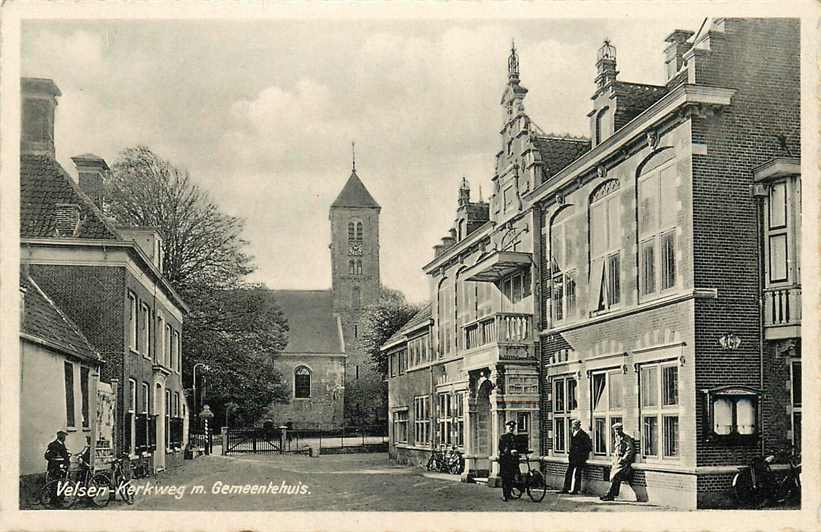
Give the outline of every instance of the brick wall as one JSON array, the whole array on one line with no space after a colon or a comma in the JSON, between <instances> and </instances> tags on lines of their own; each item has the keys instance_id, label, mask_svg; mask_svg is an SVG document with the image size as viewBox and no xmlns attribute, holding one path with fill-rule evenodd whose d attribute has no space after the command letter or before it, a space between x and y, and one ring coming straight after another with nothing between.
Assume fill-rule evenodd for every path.
<instances>
[{"instance_id":1,"label":"brick wall","mask_svg":"<svg viewBox=\"0 0 821 532\"><path fill-rule=\"evenodd\" d=\"M788 155L777 137L782 134L792 156L800 155L799 22L788 19L747 20L727 19L717 22L716 30L708 32L709 51L699 53L693 65L696 84L737 89L732 104L716 117L693 117L693 141L707 146L707 155L693 154L693 254L695 287L718 288L718 300L699 300L696 305L696 386L703 389L732 383L760 387L758 281L756 208L750 189L753 168L774 157ZM731 446L704 442L701 436L703 428L699 425L698 465L745 462L758 452L756 446ZM725 333L734 333L742 339L741 347L734 351L721 350L717 339ZM698 416L703 415L703 403L698 403ZM773 409L764 398L765 412Z\"/></svg>"}]
</instances>

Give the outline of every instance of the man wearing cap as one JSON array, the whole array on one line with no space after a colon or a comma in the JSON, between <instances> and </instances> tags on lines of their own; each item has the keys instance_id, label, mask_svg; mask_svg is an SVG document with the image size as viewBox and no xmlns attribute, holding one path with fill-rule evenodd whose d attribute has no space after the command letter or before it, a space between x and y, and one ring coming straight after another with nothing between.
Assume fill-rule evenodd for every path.
<instances>
[{"instance_id":1,"label":"man wearing cap","mask_svg":"<svg viewBox=\"0 0 821 532\"><path fill-rule=\"evenodd\" d=\"M611 486L607 494L599 498L604 501L612 501L619 494L621 481L628 480L632 472L631 465L635 454L634 443L633 439L624 433L622 423L615 423L612 427L614 432L615 440L612 451L613 461L610 478L611 482Z\"/></svg>"},{"instance_id":2,"label":"man wearing cap","mask_svg":"<svg viewBox=\"0 0 821 532\"><path fill-rule=\"evenodd\" d=\"M581 422L578 418L572 421L572 433L569 452L569 461L565 476L563 488L559 493L579 494L581 487L581 481L582 471L588 458L589 453L592 449L592 443L590 438L586 432L581 428ZM571 482L573 483L571 492Z\"/></svg>"},{"instance_id":3,"label":"man wearing cap","mask_svg":"<svg viewBox=\"0 0 821 532\"><path fill-rule=\"evenodd\" d=\"M64 466L67 468L69 463L69 454L65 444L67 432L59 430L56 435L56 439L49 444L43 457L48 461L47 470L50 475L62 475L61 467Z\"/></svg>"},{"instance_id":4,"label":"man wearing cap","mask_svg":"<svg viewBox=\"0 0 821 532\"><path fill-rule=\"evenodd\" d=\"M502 500L507 501L511 496L512 484L519 465L518 452L516 448L516 444L514 432L516 426L516 422L511 420L506 423L507 432L500 437L498 449L500 472L500 476L502 483Z\"/></svg>"}]
</instances>

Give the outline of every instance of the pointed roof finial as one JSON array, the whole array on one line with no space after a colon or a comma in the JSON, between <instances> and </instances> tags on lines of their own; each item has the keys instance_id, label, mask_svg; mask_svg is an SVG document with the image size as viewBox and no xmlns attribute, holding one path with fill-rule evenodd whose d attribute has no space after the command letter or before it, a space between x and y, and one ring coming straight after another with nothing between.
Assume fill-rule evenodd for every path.
<instances>
[{"instance_id":1,"label":"pointed roof finial","mask_svg":"<svg viewBox=\"0 0 821 532\"><path fill-rule=\"evenodd\" d=\"M355 145L355 141L351 141L352 149L352 172L355 173L356 171L356 166Z\"/></svg>"},{"instance_id":2,"label":"pointed roof finial","mask_svg":"<svg viewBox=\"0 0 821 532\"><path fill-rule=\"evenodd\" d=\"M517 52L515 46L515 40L512 39L511 52L508 61L508 74L510 80L518 80L519 76L519 61Z\"/></svg>"}]
</instances>

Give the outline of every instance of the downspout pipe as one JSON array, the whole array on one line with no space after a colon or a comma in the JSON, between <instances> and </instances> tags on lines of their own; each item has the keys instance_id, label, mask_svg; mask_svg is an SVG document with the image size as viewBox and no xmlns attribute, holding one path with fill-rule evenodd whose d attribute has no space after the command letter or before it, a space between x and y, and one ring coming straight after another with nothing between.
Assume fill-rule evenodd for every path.
<instances>
[{"instance_id":1,"label":"downspout pipe","mask_svg":"<svg viewBox=\"0 0 821 532\"><path fill-rule=\"evenodd\" d=\"M765 286L764 271L765 264L764 260L763 221L763 198L759 196L754 196L756 212L758 269L758 285L759 327L759 377L760 389L762 394L758 410L759 423L761 438L760 444L762 455L766 453L766 446L764 428L764 387L765 383L764 374L764 336L765 332L764 319L764 290Z\"/></svg>"}]
</instances>

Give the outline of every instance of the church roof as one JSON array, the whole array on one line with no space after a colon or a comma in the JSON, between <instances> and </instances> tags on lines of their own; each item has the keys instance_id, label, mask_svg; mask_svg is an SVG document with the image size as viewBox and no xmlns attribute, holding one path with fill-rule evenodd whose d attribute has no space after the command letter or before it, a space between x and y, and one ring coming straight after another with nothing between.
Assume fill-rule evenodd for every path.
<instances>
[{"instance_id":1,"label":"church roof","mask_svg":"<svg viewBox=\"0 0 821 532\"><path fill-rule=\"evenodd\" d=\"M333 298L331 290L272 290L273 294L287 320L289 328L288 337L288 344L282 353L317 353L340 354L344 353L344 344L341 334L341 329L333 310Z\"/></svg>"},{"instance_id":2,"label":"church roof","mask_svg":"<svg viewBox=\"0 0 821 532\"><path fill-rule=\"evenodd\" d=\"M343 188L335 200L330 207L349 207L372 208L381 208L380 206L371 195L354 170Z\"/></svg>"}]
</instances>

